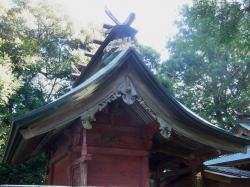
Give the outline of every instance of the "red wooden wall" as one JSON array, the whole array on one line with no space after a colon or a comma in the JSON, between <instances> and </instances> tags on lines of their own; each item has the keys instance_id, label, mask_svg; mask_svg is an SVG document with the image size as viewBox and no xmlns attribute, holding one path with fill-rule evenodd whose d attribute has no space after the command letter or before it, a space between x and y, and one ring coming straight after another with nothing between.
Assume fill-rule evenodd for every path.
<instances>
[{"instance_id":1,"label":"red wooden wall","mask_svg":"<svg viewBox=\"0 0 250 187\"><path fill-rule=\"evenodd\" d=\"M79 185L102 186L114 186L149 187L148 151L150 149L152 137L158 128L157 124L141 124L132 119L125 111L118 111L115 115L108 112L101 112L96 115L96 122L93 123L92 129L88 130L83 128L80 121L76 121L71 127L63 132L62 135L55 140L55 147L51 154L51 158L49 163L48 176L48 184L53 185Z\"/></svg>"}]
</instances>

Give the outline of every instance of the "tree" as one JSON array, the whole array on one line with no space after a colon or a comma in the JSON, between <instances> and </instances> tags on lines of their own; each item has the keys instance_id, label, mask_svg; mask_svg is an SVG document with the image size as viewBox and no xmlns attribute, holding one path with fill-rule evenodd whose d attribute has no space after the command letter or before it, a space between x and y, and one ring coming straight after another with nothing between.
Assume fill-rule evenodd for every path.
<instances>
[{"instance_id":1,"label":"tree","mask_svg":"<svg viewBox=\"0 0 250 187\"><path fill-rule=\"evenodd\" d=\"M179 32L173 39L169 41L167 46L171 54L169 60L163 63L159 69L158 73L171 79L174 85L175 94L177 98L191 109L203 117L224 128L232 129L235 123L235 111L246 112L250 110L250 33L250 19L247 1L243 2L235 2L208 0L196 0L191 7L185 7L182 11L182 20L178 22Z\"/></svg>"},{"instance_id":2,"label":"tree","mask_svg":"<svg viewBox=\"0 0 250 187\"><path fill-rule=\"evenodd\" d=\"M26 0L16 0L11 3L11 8L6 8L0 7L0 103L0 159L2 158L6 141L12 118L25 113L48 103L52 101L69 90L71 86L71 64L87 63L86 59L82 57L84 52L92 48L88 45L92 35L83 30L78 34L74 31L70 22L56 10L51 8L49 5L42 1L37 4L33 4ZM44 180L46 160L46 156L40 156L28 162L17 166L9 166L4 164L0 164L0 183L21 184L42 184Z\"/></svg>"},{"instance_id":3,"label":"tree","mask_svg":"<svg viewBox=\"0 0 250 187\"><path fill-rule=\"evenodd\" d=\"M151 47L140 44L137 44L137 48L140 53L142 57L144 62L151 71L155 71L160 63L160 55L157 51L152 48Z\"/></svg>"},{"instance_id":4,"label":"tree","mask_svg":"<svg viewBox=\"0 0 250 187\"><path fill-rule=\"evenodd\" d=\"M3 107L9 102L9 98L13 95L18 88L19 86L19 82L16 78L12 73L12 70L10 60L8 56L4 55L5 56L0 57L0 106Z\"/></svg>"}]
</instances>

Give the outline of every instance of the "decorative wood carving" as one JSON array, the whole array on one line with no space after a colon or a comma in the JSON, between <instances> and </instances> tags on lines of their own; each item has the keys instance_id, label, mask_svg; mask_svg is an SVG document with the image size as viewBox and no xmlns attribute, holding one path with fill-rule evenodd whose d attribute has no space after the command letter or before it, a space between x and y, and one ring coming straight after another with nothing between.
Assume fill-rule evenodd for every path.
<instances>
[{"instance_id":1,"label":"decorative wood carving","mask_svg":"<svg viewBox=\"0 0 250 187\"><path fill-rule=\"evenodd\" d=\"M140 104L154 119L160 124L160 129L159 127L162 136L167 139L169 139L171 135L172 129L171 125L164 120L155 113L153 111L140 96L139 98L138 96L137 100Z\"/></svg>"},{"instance_id":2,"label":"decorative wood carving","mask_svg":"<svg viewBox=\"0 0 250 187\"><path fill-rule=\"evenodd\" d=\"M113 91L109 97L100 103L95 106L91 111L87 111L83 114L81 116L82 123L84 127L90 127L91 123L91 121L95 121L95 117L96 112L101 111L110 103L121 97L126 104L130 105L134 103L136 99L137 93L131 81L128 77L125 77L123 82Z\"/></svg>"},{"instance_id":3,"label":"decorative wood carving","mask_svg":"<svg viewBox=\"0 0 250 187\"><path fill-rule=\"evenodd\" d=\"M118 98L122 98L125 104L131 105L136 101L138 101L143 108L160 124L160 129L162 129L163 135L164 137L169 138L171 134L171 125L165 121L162 117L153 112L152 110L140 96L139 96L133 83L129 77L125 75L125 76L120 79L119 83L117 83L111 91L101 100L94 105L95 106L90 106L86 108L86 110L78 116L81 120L82 122L82 126L87 129L91 128L91 122L95 121L95 115L98 111L102 111L108 104L118 99ZM35 128L30 128L23 130L20 131L24 138L27 139L31 138L37 135L47 132L50 129L45 129L45 127L42 127L37 129Z\"/></svg>"},{"instance_id":4,"label":"decorative wood carving","mask_svg":"<svg viewBox=\"0 0 250 187\"><path fill-rule=\"evenodd\" d=\"M124 77L124 81L115 89L109 97L102 102L97 105L96 106L91 112L89 111L85 112L81 117L83 127L87 129L91 129L92 127L91 122L96 120L95 119L94 115L95 116L96 112L101 111L110 103L114 101L119 98L122 98L125 104L131 105L136 101L138 101L143 108L160 124L160 127L161 133L163 137L168 139L171 135L172 129L171 125L164 120L159 116L153 112L153 111L139 95L138 95L136 90L132 82L128 76Z\"/></svg>"},{"instance_id":5,"label":"decorative wood carving","mask_svg":"<svg viewBox=\"0 0 250 187\"><path fill-rule=\"evenodd\" d=\"M122 38L116 39L110 42L104 49L104 53L110 53L110 54L112 53L121 51L126 49L130 47L132 47L136 49L136 40L133 38L129 37L126 37Z\"/></svg>"}]
</instances>

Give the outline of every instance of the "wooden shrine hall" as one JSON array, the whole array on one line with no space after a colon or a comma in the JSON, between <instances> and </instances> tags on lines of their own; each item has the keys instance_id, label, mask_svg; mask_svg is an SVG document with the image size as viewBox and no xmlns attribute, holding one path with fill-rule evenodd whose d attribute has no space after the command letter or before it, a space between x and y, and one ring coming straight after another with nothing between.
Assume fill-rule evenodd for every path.
<instances>
[{"instance_id":1,"label":"wooden shrine hall","mask_svg":"<svg viewBox=\"0 0 250 187\"><path fill-rule=\"evenodd\" d=\"M107 35L104 41L98 41L99 48L91 58L90 62L76 79L72 89L67 93L56 100L44 106L14 120L4 155L4 162L11 164L19 164L43 152L47 154L49 159L47 174L48 178L47 185L87 186L127 186L131 187L168 186L174 187L187 186L196 186L199 182L195 177L198 172L202 170L202 163L206 160L216 157L222 154L246 151L246 146L250 144L250 140L245 137L228 132L213 125L193 113L174 98L159 82L145 65L134 44L134 38L137 31L130 26L135 15L131 14L129 18L123 23L118 22L114 17L115 26L105 25Z\"/></svg>"}]
</instances>

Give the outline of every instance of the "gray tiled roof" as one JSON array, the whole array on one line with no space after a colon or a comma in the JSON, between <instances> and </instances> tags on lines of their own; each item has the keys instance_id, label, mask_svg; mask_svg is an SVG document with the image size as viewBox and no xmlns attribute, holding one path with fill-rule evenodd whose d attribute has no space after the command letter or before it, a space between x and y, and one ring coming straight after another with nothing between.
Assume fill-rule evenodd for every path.
<instances>
[{"instance_id":1,"label":"gray tiled roof","mask_svg":"<svg viewBox=\"0 0 250 187\"><path fill-rule=\"evenodd\" d=\"M249 180L250 176L250 171L243 170L237 169L239 168L229 167L213 166L207 166L205 169L206 172L215 172L219 174L229 176L227 177L240 178L248 178Z\"/></svg>"},{"instance_id":2,"label":"gray tiled roof","mask_svg":"<svg viewBox=\"0 0 250 187\"><path fill-rule=\"evenodd\" d=\"M222 165L228 163L242 160L249 159L250 162L250 146L248 146L247 151L247 153L238 153L234 154L226 155L221 156L215 159L209 160L205 162L204 161L204 165L218 165L218 164Z\"/></svg>"}]
</instances>

